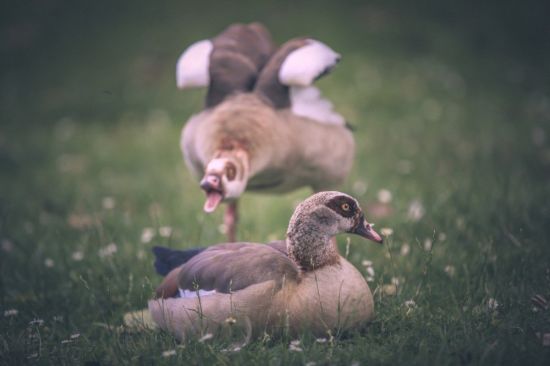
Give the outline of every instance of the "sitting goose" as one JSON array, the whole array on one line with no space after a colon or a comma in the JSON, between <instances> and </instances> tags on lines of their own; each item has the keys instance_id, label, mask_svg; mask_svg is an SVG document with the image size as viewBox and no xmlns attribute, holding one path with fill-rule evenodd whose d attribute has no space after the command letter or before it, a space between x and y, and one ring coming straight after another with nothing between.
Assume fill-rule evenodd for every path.
<instances>
[{"instance_id":1,"label":"sitting goose","mask_svg":"<svg viewBox=\"0 0 550 366\"><path fill-rule=\"evenodd\" d=\"M258 23L248 25L232 25L215 38L198 42L187 48L177 62L177 83L179 88L208 87L205 109L190 118L183 129L180 143L188 168L200 179L200 186L206 193L205 212L213 212L222 200L229 203L224 219L229 241L234 241L237 216L237 200L245 190L283 193L308 185L315 191L327 190L342 182L350 171L354 154L354 141L343 117L333 111L331 103L320 96L319 90L312 86L313 81L329 72L339 60L340 56L321 42L307 38L291 39L276 50L266 29Z\"/></svg>"},{"instance_id":2,"label":"sitting goose","mask_svg":"<svg viewBox=\"0 0 550 366\"><path fill-rule=\"evenodd\" d=\"M234 323L243 324L250 330L249 335L255 337L266 332L273 334L285 331L295 334L308 330L317 335L326 335L326 331L344 330L368 321L373 315L373 297L365 280L356 268L340 255L332 238L339 233L353 233L382 244L382 239L367 222L357 200L343 193L330 191L315 194L299 204L290 220L286 240L265 245L239 242L219 244L200 251L195 249L188 253L178 252L183 263L169 273L157 290L158 299L149 300L149 311L156 325L182 339L202 335L208 332L216 334L222 331L229 318ZM179 289L180 297L170 297L177 295ZM163 248L163 253L169 249Z\"/></svg>"}]
</instances>

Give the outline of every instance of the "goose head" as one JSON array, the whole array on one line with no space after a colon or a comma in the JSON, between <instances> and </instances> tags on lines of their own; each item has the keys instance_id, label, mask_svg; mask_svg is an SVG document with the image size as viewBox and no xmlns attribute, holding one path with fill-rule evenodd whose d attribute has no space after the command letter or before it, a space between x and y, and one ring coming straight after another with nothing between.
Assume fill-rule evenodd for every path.
<instances>
[{"instance_id":1,"label":"goose head","mask_svg":"<svg viewBox=\"0 0 550 366\"><path fill-rule=\"evenodd\" d=\"M222 201L233 200L238 199L243 192L245 191L249 177L248 160L246 152L237 150L233 150L218 154L207 165L204 176L200 182L200 186L204 191L206 195L206 199L203 210L209 213L213 212Z\"/></svg>"},{"instance_id":2,"label":"goose head","mask_svg":"<svg viewBox=\"0 0 550 366\"><path fill-rule=\"evenodd\" d=\"M347 194L335 191L316 193L298 205L290 221L287 233L287 250L290 256L304 269L318 268L328 264L337 263L339 256L337 250L331 239L336 235L342 233L352 233L381 244L384 240L373 228L372 224L368 222L357 200Z\"/></svg>"},{"instance_id":3,"label":"goose head","mask_svg":"<svg viewBox=\"0 0 550 366\"><path fill-rule=\"evenodd\" d=\"M312 229L318 230L327 235L332 237L340 233L353 233L375 242L382 243L383 241L380 235L373 229L373 225L368 223L360 206L356 199L347 194L335 191L329 191L327 192L321 192L313 195L298 205L292 218L289 227L296 225L298 221L305 221L309 223Z\"/></svg>"}]
</instances>

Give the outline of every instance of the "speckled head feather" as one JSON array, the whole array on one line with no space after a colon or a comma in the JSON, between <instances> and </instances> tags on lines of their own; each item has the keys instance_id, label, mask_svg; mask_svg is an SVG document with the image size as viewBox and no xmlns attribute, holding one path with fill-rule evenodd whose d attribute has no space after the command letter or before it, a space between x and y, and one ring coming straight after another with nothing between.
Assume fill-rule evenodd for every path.
<instances>
[{"instance_id":1,"label":"speckled head feather","mask_svg":"<svg viewBox=\"0 0 550 366\"><path fill-rule=\"evenodd\" d=\"M290 221L287 233L287 249L289 256L305 270L309 270L332 264L336 264L340 258L337 249L331 242L331 238L339 233L350 232L356 227L363 214L357 201L347 194L335 191L327 191L315 194L298 205Z\"/></svg>"}]
</instances>

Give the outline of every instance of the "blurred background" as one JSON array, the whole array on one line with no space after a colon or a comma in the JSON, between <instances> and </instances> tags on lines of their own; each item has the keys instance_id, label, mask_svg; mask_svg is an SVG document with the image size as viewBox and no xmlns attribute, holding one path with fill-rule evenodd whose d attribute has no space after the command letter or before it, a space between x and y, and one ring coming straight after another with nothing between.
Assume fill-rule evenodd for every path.
<instances>
[{"instance_id":1,"label":"blurred background","mask_svg":"<svg viewBox=\"0 0 550 366\"><path fill-rule=\"evenodd\" d=\"M433 74L445 68L456 80L451 77L439 86L459 93L474 92L497 85L521 96L539 94L548 83L549 26L547 21L548 5L541 1L528 1L520 4L512 1L479 3L467 1L456 4L434 1L422 1L412 4L402 1L346 1L339 3L327 1L263 1L221 1L163 1L153 4L147 1L95 2L47 1L4 2L1 15L2 27L1 57L2 61L2 109L10 121L25 117L23 112L40 112L40 125L65 116L76 118L107 119L128 112L142 113L154 108L164 108L174 119L185 120L186 104L199 107L188 93L180 93L173 86L175 60L187 45L196 40L213 36L233 22L261 21L271 29L275 40L281 42L299 35L309 35L325 41L345 56L341 69L332 79L352 81L346 93L357 94L366 89L384 88L390 78L405 69L421 78L413 67L422 61ZM349 68L356 64L378 73L358 72ZM373 98L364 98L361 104L377 104Z\"/></svg>"},{"instance_id":2,"label":"blurred background","mask_svg":"<svg viewBox=\"0 0 550 366\"><path fill-rule=\"evenodd\" d=\"M390 231L383 251L352 238L351 261L365 272L364 258L375 261L371 288L398 283L395 300L376 299L386 306L379 318L401 308L396 304L410 298L445 309L476 306L494 298L510 310L508 327L493 323L486 334L498 334L497 361L516 350L509 328L525 326L534 332L543 321L522 311L531 308L529 297L548 290L550 195L550 4L544 1L456 2L430 1L116 1L41 1L2 2L0 8L0 225L1 255L0 304L4 311L17 310L19 317L3 316L7 349L15 361L34 354L33 346L16 341L25 324L37 317L49 321L60 315L65 321L51 326L43 341L55 344L74 328L94 338L102 333L89 324L119 322L122 313L144 306L159 278L152 272L150 248L155 243L179 248L209 245L223 240L221 211L209 217L202 212L203 194L185 168L179 147L179 134L186 120L202 108L205 90L176 90L175 63L182 50L195 41L212 37L234 22L260 21L269 28L277 44L304 34L321 40L343 56L337 68L317 84L323 93L356 128L357 152L353 172L341 189L359 198L371 220ZM247 194L242 201L240 239L259 242L283 237L294 205L311 193L306 189L280 197ZM104 357L114 363L121 354L110 350L108 337L102 347L73 353L56 349L51 354L70 360ZM476 336L457 326L455 335L471 353L469 360L479 360L490 337ZM426 252L435 276L426 279ZM427 347L413 357L429 356L434 348ZM460 316L473 321L479 313ZM383 327L374 328L373 335L384 333ZM340 238L343 252L347 240Z\"/></svg>"}]
</instances>

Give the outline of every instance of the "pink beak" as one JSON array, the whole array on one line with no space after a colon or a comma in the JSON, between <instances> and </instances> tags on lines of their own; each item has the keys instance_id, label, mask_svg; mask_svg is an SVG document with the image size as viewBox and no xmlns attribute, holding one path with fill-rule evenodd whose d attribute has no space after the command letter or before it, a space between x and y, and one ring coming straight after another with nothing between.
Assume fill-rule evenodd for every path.
<instances>
[{"instance_id":1,"label":"pink beak","mask_svg":"<svg viewBox=\"0 0 550 366\"><path fill-rule=\"evenodd\" d=\"M371 224L367 222L363 215L362 215L359 222L356 226L351 232L358 235L375 242L382 244L383 240L381 236L373 229Z\"/></svg>"},{"instance_id":2,"label":"pink beak","mask_svg":"<svg viewBox=\"0 0 550 366\"><path fill-rule=\"evenodd\" d=\"M200 187L205 191L206 195L206 200L203 208L205 212L210 213L214 211L222 201L224 197L221 177L215 174L208 174L200 181Z\"/></svg>"}]
</instances>

